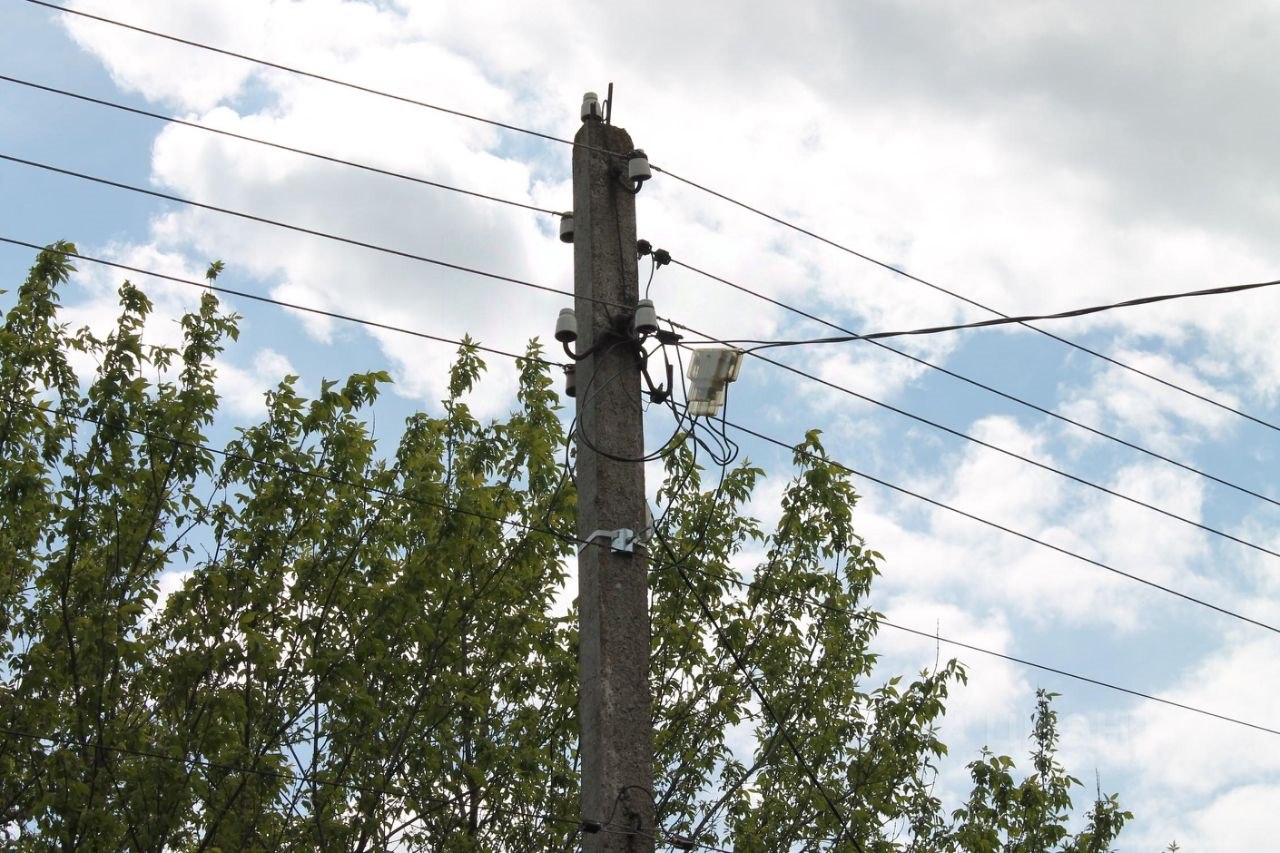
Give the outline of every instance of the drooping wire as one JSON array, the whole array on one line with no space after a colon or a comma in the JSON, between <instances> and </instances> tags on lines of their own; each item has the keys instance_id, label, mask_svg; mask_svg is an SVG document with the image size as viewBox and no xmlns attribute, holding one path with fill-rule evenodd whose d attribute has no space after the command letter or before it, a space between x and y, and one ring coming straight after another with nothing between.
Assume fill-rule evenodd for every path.
<instances>
[{"instance_id":1,"label":"drooping wire","mask_svg":"<svg viewBox=\"0 0 1280 853\"><path fill-rule=\"evenodd\" d=\"M1207 472L1202 469L1166 456L1136 443L1088 425L1055 411L998 389L880 341L862 337L861 339L881 349L1022 406L1186 471L1218 484L1279 507L1279 500ZM672 258L670 262L690 271L837 331L856 336L852 330L814 314L775 299L746 286L698 268L685 262Z\"/></svg>"},{"instance_id":2,"label":"drooping wire","mask_svg":"<svg viewBox=\"0 0 1280 853\"><path fill-rule=\"evenodd\" d=\"M787 340L729 339L716 343L741 344L755 344L746 351L747 353L774 348L880 340L899 337L930 335L961 330L985 328L1038 321L1073 318L1120 309L1196 297L1223 295L1278 286L1280 279L1267 281L1232 285L1140 297L1119 302L1073 309L1050 314L1025 315L899 331L888 331L809 339Z\"/></svg>"},{"instance_id":3,"label":"drooping wire","mask_svg":"<svg viewBox=\"0 0 1280 853\"><path fill-rule=\"evenodd\" d=\"M170 116L29 81L0 74L0 80L149 118L316 159L443 190L548 215L560 215L560 212L513 200L450 185L419 177L271 141L249 135L217 128L193 121Z\"/></svg>"}]
</instances>

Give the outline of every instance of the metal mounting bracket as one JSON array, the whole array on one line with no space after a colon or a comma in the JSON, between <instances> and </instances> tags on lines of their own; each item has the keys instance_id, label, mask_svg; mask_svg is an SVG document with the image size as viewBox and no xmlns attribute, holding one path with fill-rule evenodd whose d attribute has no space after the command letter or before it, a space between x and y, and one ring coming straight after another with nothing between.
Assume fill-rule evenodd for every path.
<instances>
[{"instance_id":1,"label":"metal mounting bracket","mask_svg":"<svg viewBox=\"0 0 1280 853\"><path fill-rule=\"evenodd\" d=\"M636 538L635 532L629 528L620 528L615 530L597 530L590 534L579 547L578 552L579 556L584 549L600 536L610 536L610 548L613 553L634 553Z\"/></svg>"}]
</instances>

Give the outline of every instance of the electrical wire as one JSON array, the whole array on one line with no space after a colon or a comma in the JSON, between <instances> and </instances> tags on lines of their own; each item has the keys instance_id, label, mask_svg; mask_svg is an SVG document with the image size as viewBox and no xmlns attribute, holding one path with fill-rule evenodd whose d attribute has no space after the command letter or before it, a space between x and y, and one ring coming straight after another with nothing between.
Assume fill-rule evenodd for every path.
<instances>
[{"instance_id":1,"label":"electrical wire","mask_svg":"<svg viewBox=\"0 0 1280 853\"><path fill-rule=\"evenodd\" d=\"M652 170L791 230L828 245L850 255L1000 317L1009 317L997 310L968 297L847 246L787 220L769 213L697 182L650 163ZM1280 432L1279 425L1184 387L1044 329L1025 323L1027 328L1077 350L1219 408L1262 426Z\"/></svg>"},{"instance_id":2,"label":"electrical wire","mask_svg":"<svg viewBox=\"0 0 1280 853\"><path fill-rule=\"evenodd\" d=\"M462 188L378 167L279 143L248 135L217 128L196 122L145 110L1 74L0 80L157 120L308 157L418 184L549 215L560 216L560 212L517 201Z\"/></svg>"},{"instance_id":3,"label":"electrical wire","mask_svg":"<svg viewBox=\"0 0 1280 853\"><path fill-rule=\"evenodd\" d=\"M526 531L550 536L576 548L584 546L610 547L601 540L587 540L547 527L540 527L448 503L392 491L375 486L367 481L357 481L222 450L203 443L184 440L129 426L122 426L121 430L140 437L162 440L221 456L228 459L292 475L324 480L370 494L488 521ZM1279 634L1279 629L1110 567L1101 563L1001 526L828 459L821 459L806 451L799 451L802 455L835 467L848 473L1030 541L1197 604ZM980 653L1004 658L1016 663L1048 671L1074 679L1279 736L1280 731L1224 715L1154 696L1096 679L958 641L944 640L933 633L885 622L888 627L958 645ZM92 424L102 424L101 420L55 407L45 407L25 401L11 400L10 404ZM728 426L759 439L795 452L796 448L782 441L728 421ZM784 594L753 582L733 581L766 593ZM689 566L690 571L725 580L730 579ZM802 597L816 606L826 606L819 602ZM667 565L661 561L654 561L658 568Z\"/></svg>"},{"instance_id":4,"label":"electrical wire","mask_svg":"<svg viewBox=\"0 0 1280 853\"><path fill-rule=\"evenodd\" d=\"M1130 580L1273 633L1280 634L1280 629L1274 626L1159 583L1114 567L1102 562L969 512L830 459L821 458L778 439L742 425L729 421L727 425L741 432L766 442L802 455L822 464L827 464L852 475L995 529Z\"/></svg>"},{"instance_id":5,"label":"electrical wire","mask_svg":"<svg viewBox=\"0 0 1280 853\"><path fill-rule=\"evenodd\" d=\"M239 53L66 7L44 0L25 0L30 3L68 14L75 15L204 50L369 94L437 111L458 117L619 158L625 155L511 124L444 107ZM650 163L652 170L790 229L856 257L1001 317L1008 316L988 306L828 238L671 171ZM1040 328L1024 324L1029 328L1071 347L1268 428L1280 431L1280 426L1181 386Z\"/></svg>"},{"instance_id":6,"label":"electrical wire","mask_svg":"<svg viewBox=\"0 0 1280 853\"><path fill-rule=\"evenodd\" d=\"M393 256L425 263L489 279L574 298L573 292L471 267L367 242L252 214L200 202L178 196L123 183L1 153L0 160L7 161L156 198L227 215L296 232L366 249ZM580 297L595 303L617 308L626 308L620 304L593 297Z\"/></svg>"},{"instance_id":7,"label":"electrical wire","mask_svg":"<svg viewBox=\"0 0 1280 853\"><path fill-rule=\"evenodd\" d=\"M958 430L855 391L847 387L756 352L745 351L755 358L796 375L930 427L1041 469L1113 497L1150 510L1169 518L1267 555L1280 558L1280 552L1211 526L1202 523L1048 464L1020 454ZM715 342L727 343L687 326L680 327Z\"/></svg>"},{"instance_id":8,"label":"electrical wire","mask_svg":"<svg viewBox=\"0 0 1280 853\"><path fill-rule=\"evenodd\" d=\"M1033 321L1074 318L1123 308L1139 306L1194 297L1229 294L1280 285L1280 279L1262 282L1241 284L1141 297L1119 302L1074 309L1051 314L1025 315L992 319L967 323L928 327L902 331L890 331L820 338L795 340L779 340L731 339L721 342L733 344L757 344L745 352L751 352L773 348L839 343L865 340L870 341L907 336L930 335L947 332L1025 323Z\"/></svg>"},{"instance_id":9,"label":"electrical wire","mask_svg":"<svg viewBox=\"0 0 1280 853\"><path fill-rule=\"evenodd\" d=\"M1058 412L1003 391L877 340L859 338L879 348L1020 405L1032 410L1176 467L1228 488L1279 507L1280 500L1219 477L1194 466L1176 460L1135 443L1073 419ZM856 336L853 331L829 320L775 299L750 288L671 257L670 262L690 271L832 329Z\"/></svg>"},{"instance_id":10,"label":"electrical wire","mask_svg":"<svg viewBox=\"0 0 1280 853\"><path fill-rule=\"evenodd\" d=\"M532 361L548 367L563 367L563 364L538 357L532 357L486 346L434 335L406 328L263 296L214 284L210 281L198 281L78 253L74 253L0 235L0 242L28 248L38 251L46 251L133 273L280 307L437 342L462 346L470 346L477 350L514 359L522 359Z\"/></svg>"},{"instance_id":11,"label":"electrical wire","mask_svg":"<svg viewBox=\"0 0 1280 853\"><path fill-rule=\"evenodd\" d=\"M63 6L44 0L25 0L30 3L62 13L81 17L231 58L359 92L469 120L506 130L615 157L626 157L624 155L531 129L374 88L207 44Z\"/></svg>"}]
</instances>

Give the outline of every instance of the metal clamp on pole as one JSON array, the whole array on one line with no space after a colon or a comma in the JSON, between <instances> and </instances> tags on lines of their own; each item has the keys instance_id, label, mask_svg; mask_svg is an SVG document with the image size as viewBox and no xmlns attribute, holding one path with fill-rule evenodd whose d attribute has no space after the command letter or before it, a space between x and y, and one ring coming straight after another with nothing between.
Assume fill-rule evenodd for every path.
<instances>
[{"instance_id":1,"label":"metal clamp on pole","mask_svg":"<svg viewBox=\"0 0 1280 853\"><path fill-rule=\"evenodd\" d=\"M615 530L597 530L590 534L578 549L578 555L597 538L601 536L607 536L611 538L610 546L612 553L634 553L636 538L634 531L629 528L620 528Z\"/></svg>"}]
</instances>

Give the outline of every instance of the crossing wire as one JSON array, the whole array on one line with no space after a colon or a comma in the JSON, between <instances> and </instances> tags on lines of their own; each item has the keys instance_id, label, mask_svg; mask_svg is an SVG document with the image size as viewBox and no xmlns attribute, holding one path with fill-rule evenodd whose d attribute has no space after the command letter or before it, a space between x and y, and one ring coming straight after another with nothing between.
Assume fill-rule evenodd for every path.
<instances>
[{"instance_id":1,"label":"crossing wire","mask_svg":"<svg viewBox=\"0 0 1280 853\"><path fill-rule=\"evenodd\" d=\"M358 84L160 32L106 17L68 8L45 0L25 0L30 3L66 14L74 15L203 50L368 94L393 100L543 139L589 150L615 158L624 155L530 129ZM784 219L674 172L651 163L652 170L796 232L804 235L858 258L1000 317L1008 316L977 301ZM1026 327L1063 344L1270 429L1280 431L1280 426L1177 384L1046 330L1024 323Z\"/></svg>"},{"instance_id":2,"label":"crossing wire","mask_svg":"<svg viewBox=\"0 0 1280 853\"><path fill-rule=\"evenodd\" d=\"M488 521L528 532L545 534L574 547L610 547L601 540L587 540L547 527L525 523L449 503L381 488L365 480L358 481L230 452L207 444L177 438L130 426L121 426L124 431L139 437L165 441L286 474L323 480L382 497ZM799 453L814 461L830 464L845 472L1035 543L1207 608L1279 634L1280 629L1128 573L937 501L829 459L823 459L772 437L726 420L727 425L759 439ZM1072 679L1267 733L1280 735L1279 730L1138 691L1101 680L943 637L935 633L909 628L875 617L877 622L891 628L1057 674ZM10 404L92 424L102 424L99 419L53 406L45 407L28 401L10 400ZM827 606L817 600L771 589L756 582L734 581L734 583L774 595L785 595L814 606ZM689 570L726 581L730 578L691 566ZM661 561L653 561L659 567L676 568ZM854 611L846 611L849 615L872 618Z\"/></svg>"},{"instance_id":3,"label":"crossing wire","mask_svg":"<svg viewBox=\"0 0 1280 853\"><path fill-rule=\"evenodd\" d=\"M1047 416L1156 459L1236 491L1279 507L1279 500L1222 478L1186 463L1178 461L1133 442L1073 419L1056 411L1021 398L885 343L873 335L859 335L851 330L832 321L768 296L742 284L699 268L672 256L672 264L837 331L847 333L851 340L863 340L879 348Z\"/></svg>"},{"instance_id":4,"label":"crossing wire","mask_svg":"<svg viewBox=\"0 0 1280 853\"><path fill-rule=\"evenodd\" d=\"M335 241L501 281L574 298L574 294L568 291L374 244L192 200L0 153L0 159L163 199ZM990 443L978 438L870 397L787 364L757 353L751 353L753 357L813 381L952 435L969 441L1130 503L1144 507L1170 518L1280 559L1280 553L1242 538L1130 496L1089 480ZM687 325L676 323L679 327L713 341L720 340ZM615 302L592 298L596 302L627 311L628 307Z\"/></svg>"}]
</instances>

